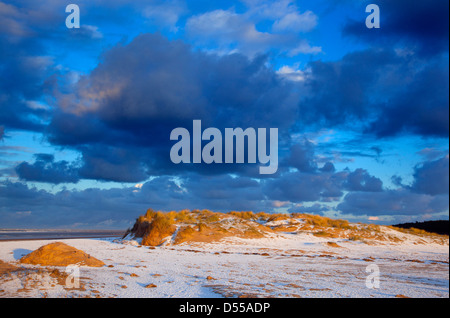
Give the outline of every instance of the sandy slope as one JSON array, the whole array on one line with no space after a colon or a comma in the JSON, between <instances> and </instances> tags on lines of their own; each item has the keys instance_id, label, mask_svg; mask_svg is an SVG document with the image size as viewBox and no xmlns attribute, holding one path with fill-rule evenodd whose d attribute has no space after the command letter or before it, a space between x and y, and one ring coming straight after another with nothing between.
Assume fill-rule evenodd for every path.
<instances>
[{"instance_id":1,"label":"sandy slope","mask_svg":"<svg viewBox=\"0 0 450 318\"><path fill-rule=\"evenodd\" d=\"M434 243L422 244L409 243L369 245L360 242L338 239L333 239L340 247L333 247L326 244L331 240L306 234L279 234L270 237L255 239L228 238L217 243L196 243L164 246L153 248L141 246L136 242L107 239L81 239L59 240L69 245L82 250L103 261L107 265L100 268L80 267L82 290L66 289L63 283L45 272L38 272L39 266L25 265L25 271L0 276L0 297L195 297L236 297L243 296L266 297L393 297L400 295L411 297L449 297L449 246ZM0 259L15 265L20 257L52 241L18 241L14 242L0 242ZM370 264L376 264L380 272L380 289L370 289L366 287L366 279L369 274L365 268ZM65 272L65 267L59 267L60 272Z\"/></svg>"}]
</instances>

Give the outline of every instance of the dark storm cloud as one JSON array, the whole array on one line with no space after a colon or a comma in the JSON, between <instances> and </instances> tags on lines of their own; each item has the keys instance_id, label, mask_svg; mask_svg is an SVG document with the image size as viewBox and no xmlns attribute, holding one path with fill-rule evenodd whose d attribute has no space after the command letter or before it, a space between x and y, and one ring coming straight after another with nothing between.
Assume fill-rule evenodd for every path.
<instances>
[{"instance_id":1,"label":"dark storm cloud","mask_svg":"<svg viewBox=\"0 0 450 318\"><path fill-rule=\"evenodd\" d=\"M274 211L274 202L265 191L272 189L262 187L260 183L251 178L243 177L234 178L228 175L200 176L196 174L190 174L184 177L174 177L163 176L154 178L138 186L108 189L63 190L53 193L37 189L18 182L0 182L0 222L6 226L11 222L17 222L24 212L29 212L23 221L22 226L35 226L39 224L46 224L53 227L64 226L84 226L94 227L111 219L118 221L111 226L120 227L125 227L124 223L130 222L150 207L155 209L164 211L188 209L207 209L224 212L235 210L242 210L263 211L270 212ZM260 182L274 182L268 179Z\"/></svg>"},{"instance_id":2,"label":"dark storm cloud","mask_svg":"<svg viewBox=\"0 0 450 318\"><path fill-rule=\"evenodd\" d=\"M135 193L130 189L122 189L118 188L106 190L102 189L68 190L63 190L56 193L52 193L34 188L18 182L2 182L0 186L0 223L6 227L17 227L18 223L23 228L38 228L44 226L48 228L69 227L105 228L109 227L125 229L132 220L148 208L150 202L136 202Z\"/></svg>"},{"instance_id":3,"label":"dark storm cloud","mask_svg":"<svg viewBox=\"0 0 450 318\"><path fill-rule=\"evenodd\" d=\"M330 210L329 207L319 204L316 203L311 206L302 206L296 205L288 209L288 212L293 213L304 213L322 215L326 212Z\"/></svg>"},{"instance_id":4,"label":"dark storm cloud","mask_svg":"<svg viewBox=\"0 0 450 318\"><path fill-rule=\"evenodd\" d=\"M381 180L371 175L365 170L360 168L353 171L342 171L336 172L333 165L329 163L324 168L316 170L316 172L290 172L283 174L280 178L264 181L264 192L268 198L273 200L290 201L296 203L318 201L327 202L336 201L344 195L344 191L371 192L379 192L383 191L383 184Z\"/></svg>"},{"instance_id":5,"label":"dark storm cloud","mask_svg":"<svg viewBox=\"0 0 450 318\"><path fill-rule=\"evenodd\" d=\"M119 148L123 158L129 158L129 168L125 168L126 161L121 160L121 167L130 170L141 163L149 174L176 170L168 155L172 144L169 139L170 133L175 127L184 127L192 132L192 119L202 119L202 127L233 128L238 127L279 128L280 139L286 138L289 127L294 123L297 110L297 100L292 92L292 83L281 80L276 73L265 65L266 57L260 56L251 60L242 55L236 54L221 57L192 51L191 47L180 41L170 41L158 34L146 34L137 37L127 45L118 45L105 53L100 64L88 75L81 78L74 92L59 98L59 108L47 130L49 141L54 144L70 146L82 152L85 163L82 173L85 177L121 181L131 181L146 180L146 175L140 172L122 173L114 178L113 173L122 171L107 168L114 166L114 157ZM220 167L208 167L208 171L217 169L217 173L240 171L244 167L237 165L224 165ZM204 166L196 165L183 167L183 169L203 170ZM110 171L110 176L103 176L106 170ZM101 160L94 159L99 155Z\"/></svg>"},{"instance_id":6,"label":"dark storm cloud","mask_svg":"<svg viewBox=\"0 0 450 318\"><path fill-rule=\"evenodd\" d=\"M45 57L33 55L29 53L33 49L9 42L7 38L0 36L0 47L2 47L0 54L0 123L3 127L28 130L42 131L44 127L42 120L49 118L50 113L48 109L34 102L40 99L48 87L48 83L43 80L48 72L51 61Z\"/></svg>"},{"instance_id":7,"label":"dark storm cloud","mask_svg":"<svg viewBox=\"0 0 450 318\"><path fill-rule=\"evenodd\" d=\"M269 199L275 200L296 202L321 201L332 201L339 198L343 195L343 186L348 174L344 172L332 173L312 173L292 172L283 175L281 178L269 180L264 184L264 192Z\"/></svg>"},{"instance_id":8,"label":"dark storm cloud","mask_svg":"<svg viewBox=\"0 0 450 318\"><path fill-rule=\"evenodd\" d=\"M368 116L375 111L370 101L371 94L376 93L376 85L379 78L383 73L383 68L397 64L400 60L391 50L366 50L358 52L349 53L340 60L335 62L314 61L309 64L311 71L304 84L309 93L305 97L300 104L300 119L302 124L307 125L312 124L327 125L331 127L348 123L352 120L360 120L367 119Z\"/></svg>"},{"instance_id":9,"label":"dark storm cloud","mask_svg":"<svg viewBox=\"0 0 450 318\"><path fill-rule=\"evenodd\" d=\"M309 64L311 71L302 85L307 93L300 103L300 124L304 126L313 125L320 127L347 127L353 129L361 129L367 134L371 134L381 137L387 137L405 133L427 136L448 137L449 131L448 59L438 57L428 60L419 59L413 55L403 55L391 49L371 49L347 54L341 60L333 62L314 61Z\"/></svg>"},{"instance_id":10,"label":"dark storm cloud","mask_svg":"<svg viewBox=\"0 0 450 318\"><path fill-rule=\"evenodd\" d=\"M417 50L421 55L428 56L442 53L448 51L449 23L449 2L446 0L433 0L429 1L417 0L413 1L407 0L398 0L394 1L386 0L381 0L376 2L380 9L380 29L367 29L363 19L357 21L353 20L348 22L344 28L343 33L368 42L386 46L402 44L408 46L413 50Z\"/></svg>"},{"instance_id":11,"label":"dark storm cloud","mask_svg":"<svg viewBox=\"0 0 450 318\"><path fill-rule=\"evenodd\" d=\"M0 124L10 129L17 129L43 132L52 115L52 103L58 79L64 72L62 67L55 62L56 58L53 54L64 48L69 52L74 50L73 43L77 39L95 31L91 26L85 26L77 31L69 32L65 25L65 4L60 1L49 0L39 3L27 1L16 1L0 2L0 109ZM78 44L86 44L86 41L79 40ZM77 36L78 32L83 35Z\"/></svg>"},{"instance_id":12,"label":"dark storm cloud","mask_svg":"<svg viewBox=\"0 0 450 318\"><path fill-rule=\"evenodd\" d=\"M346 214L361 215L412 215L435 214L448 211L449 201L448 195L430 196L431 195L413 193L404 188L396 190L387 190L380 192L354 192L347 194L344 198L343 202L338 205L337 209Z\"/></svg>"},{"instance_id":13,"label":"dark storm cloud","mask_svg":"<svg viewBox=\"0 0 450 318\"><path fill-rule=\"evenodd\" d=\"M40 107L35 101L39 101L50 88L51 84L47 80L52 70L53 61L46 53L37 36L44 25L50 25L53 17L47 12L39 12L11 4L0 2L0 58L0 124L8 128L42 131L44 127L43 120L48 119L50 115L50 111L44 107Z\"/></svg>"},{"instance_id":14,"label":"dark storm cloud","mask_svg":"<svg viewBox=\"0 0 450 318\"><path fill-rule=\"evenodd\" d=\"M235 178L228 175L216 175L208 176L193 174L188 174L183 177L170 177L166 176L158 177L144 183L140 190L135 190L135 194L137 198L137 202L146 202L152 207L166 211L171 210L194 209L209 209L215 211L225 212L236 210L271 211L273 208L263 192L259 182L247 177L241 177Z\"/></svg>"},{"instance_id":15,"label":"dark storm cloud","mask_svg":"<svg viewBox=\"0 0 450 318\"><path fill-rule=\"evenodd\" d=\"M382 187L383 183L380 179L370 175L366 170L359 168L354 171L348 174L346 185L346 189L350 191L356 191L377 192L382 191Z\"/></svg>"},{"instance_id":16,"label":"dark storm cloud","mask_svg":"<svg viewBox=\"0 0 450 318\"><path fill-rule=\"evenodd\" d=\"M55 184L66 183L75 183L79 181L78 168L73 166L66 161L54 161L54 156L49 154L35 154L36 161L32 164L25 162L20 163L15 169L16 172L20 179L30 181L46 182Z\"/></svg>"},{"instance_id":17,"label":"dark storm cloud","mask_svg":"<svg viewBox=\"0 0 450 318\"><path fill-rule=\"evenodd\" d=\"M191 47L180 41L170 41L160 35L154 34L145 34L137 37L127 45L118 45L107 52L96 69L80 80L75 91L70 100L60 99L60 107L68 113L77 114L82 117L94 114L98 120L109 128L131 133L133 137L141 137L135 142L141 142L147 145L165 141L167 136L163 130L164 124L182 125L192 123L192 119L200 119L206 124L222 127L227 126L256 126L261 123L284 127L292 123L292 119L287 120L285 116L295 114L295 109L292 104L286 104L289 100L291 86L278 78L274 72L265 66L266 59L262 56L251 60L242 55L236 54L219 57L198 52L193 52ZM140 135L147 132L153 134L151 139ZM273 113L273 106L277 105L278 112Z\"/></svg>"},{"instance_id":18,"label":"dark storm cloud","mask_svg":"<svg viewBox=\"0 0 450 318\"><path fill-rule=\"evenodd\" d=\"M449 194L449 159L448 155L437 160L425 162L415 167L414 172L414 182L412 185L412 189L414 192L432 195Z\"/></svg>"},{"instance_id":19,"label":"dark storm cloud","mask_svg":"<svg viewBox=\"0 0 450 318\"><path fill-rule=\"evenodd\" d=\"M310 92L303 98L297 110L298 95L294 93L293 84L282 80L266 66L264 56L252 60L237 54L220 57L192 51L189 46L179 41L169 41L159 35L146 34L138 37L127 45L118 45L106 53L98 67L90 74L82 78L73 92L59 98L59 109L48 128L48 139L55 144L72 147L80 151L86 161L82 175L88 178L134 182L145 179L147 175L191 171L206 173L246 172L245 166L217 165L213 166L195 165L174 166L167 155L171 144L168 139L171 129L178 127L192 128L192 119L201 119L203 127L280 127L281 143L289 141L288 132L298 115L303 126L326 125L332 127L343 125L366 125L366 131L387 136L406 130L427 135L445 135L449 120L440 114L448 112L444 94L433 94L434 89L446 91L445 83L437 81L434 75L447 72L427 65L423 71L417 72L408 65L415 62L408 57L399 56L393 50L368 50L349 54L337 62L311 62L311 72L304 84L305 91ZM313 153L310 146L292 145L290 156L282 163L305 172L312 172L317 169L316 162L311 161ZM399 71L410 73L403 81L413 77L406 87L411 88L400 91L391 88ZM113 159L117 151L123 152L122 158L130 158L129 168L126 161L121 161L120 175L114 176L115 170L105 168L114 166ZM404 96L409 96L411 91L418 96L406 104ZM101 160L95 160L98 148L105 149ZM367 125L368 118L376 120ZM437 111L428 112L431 106ZM416 117L417 112L425 115ZM394 102L386 103L389 98Z\"/></svg>"},{"instance_id":20,"label":"dark storm cloud","mask_svg":"<svg viewBox=\"0 0 450 318\"><path fill-rule=\"evenodd\" d=\"M333 163L328 161L323 165L324 166L320 168L320 172L321 171L326 173L327 172L335 172L335 167Z\"/></svg>"},{"instance_id":21,"label":"dark storm cloud","mask_svg":"<svg viewBox=\"0 0 450 318\"><path fill-rule=\"evenodd\" d=\"M448 136L448 97L445 93L448 89L443 78L447 70L439 68L438 60L434 66L426 65L422 71L415 71L414 63L419 63L411 57L400 56L392 50L379 50L371 49L346 55L342 60L334 62L310 62L311 72L300 86L292 82L283 80L272 70L265 65L266 57L258 56L253 59L237 54L218 56L195 51L188 45L180 41L170 41L158 34L143 34L128 44L118 44L104 54L99 65L90 74L83 76L73 89L62 88L56 96L58 106L46 131L48 139L52 144L70 147L82 153L83 167L80 173L82 178L115 181L143 181L150 175L177 174L193 171L209 174L218 174L231 172L248 175L255 174L249 165L173 165L168 154L172 144L168 137L173 128L184 127L192 131L192 119L202 119L202 128L249 127L279 127L280 143L293 148L281 164L307 172L317 171L317 163L312 161L313 149L307 145L289 145L289 130L297 123L302 127L330 127L349 126L382 136L391 136L407 130L416 134ZM406 75L399 79L398 73ZM117 153L122 154L115 160Z\"/></svg>"},{"instance_id":22,"label":"dark storm cloud","mask_svg":"<svg viewBox=\"0 0 450 318\"><path fill-rule=\"evenodd\" d=\"M245 176L235 177L226 174L209 176L189 173L175 177L163 176L156 177L142 184L130 187L108 189L64 190L54 193L36 189L21 183L0 182L0 221L6 225L23 217L23 212L27 212L26 225L48 224L48 226L74 226L87 227L104 226L108 220L113 220L111 227L124 227L149 207L162 211L189 209L207 209L224 212L235 210L245 210L273 212L281 201L291 212L322 213L332 210L357 217L361 215L392 215L396 216L407 215L436 214L444 212L448 209L448 194L432 195L414 192L405 186L396 190L383 189L378 192L378 180L365 171L357 170L353 171L307 173L299 172L284 173L281 178L270 178L258 180ZM52 156L42 155L36 161L53 162ZM332 203L341 200L335 209L325 206L328 202ZM296 204L305 202L313 202L311 208ZM417 179L422 180L418 173Z\"/></svg>"},{"instance_id":23,"label":"dark storm cloud","mask_svg":"<svg viewBox=\"0 0 450 318\"><path fill-rule=\"evenodd\" d=\"M86 23L94 12L87 9L93 5L91 2L82 3L78 2L83 13L83 23L80 29L67 29L65 23L66 15L65 8L67 4L58 0L47 0L38 2L18 0L14 1L0 1L0 8L0 124L10 129L16 129L42 132L53 115L53 102L57 93L57 82L65 80L67 69L64 63L59 64L60 58L69 57L84 46L82 52L78 51L75 63L83 59L92 58L94 48L101 50L101 33L97 27ZM109 12L109 19L114 20L117 16Z\"/></svg>"},{"instance_id":24,"label":"dark storm cloud","mask_svg":"<svg viewBox=\"0 0 450 318\"><path fill-rule=\"evenodd\" d=\"M79 173L82 178L107 181L130 182L138 182L147 179L148 175L146 174L141 158L137 154L139 150L133 151L129 149L117 148L112 148L105 146L96 146L98 147L87 148L83 148L82 152L83 154L83 166L80 168Z\"/></svg>"},{"instance_id":25,"label":"dark storm cloud","mask_svg":"<svg viewBox=\"0 0 450 318\"><path fill-rule=\"evenodd\" d=\"M137 187L128 187L108 189L89 188L84 190L63 190L53 193L38 189L19 182L0 182L0 223L4 226L14 226L19 221L22 227L38 227L44 224L48 227L66 226L71 227L105 227L126 228L136 218L150 208L164 211L188 209L207 209L224 212L234 210L272 211L270 202L266 202L260 188L254 181L248 178L233 178L226 175L207 177L195 177L178 180L168 177L157 177Z\"/></svg>"},{"instance_id":26,"label":"dark storm cloud","mask_svg":"<svg viewBox=\"0 0 450 318\"><path fill-rule=\"evenodd\" d=\"M305 140L301 143L296 143L291 147L289 156L286 161L286 164L291 167L297 168L300 172L313 172L317 170L317 164L315 160L315 147L309 140Z\"/></svg>"},{"instance_id":27,"label":"dark storm cloud","mask_svg":"<svg viewBox=\"0 0 450 318\"><path fill-rule=\"evenodd\" d=\"M373 46L365 50L349 53L337 61L312 61L303 70L302 83L282 79L268 64L268 57L256 54L252 59L240 54L220 55L204 53L181 41L171 41L158 34L142 34L128 43L120 43L105 51L96 67L74 84L69 74L63 74L48 53L59 47L63 53L81 53L80 47L88 49L95 45L103 48L101 29L88 25L70 34L58 32L64 27L64 4L56 0L48 0L45 5L35 2L19 1L17 6L0 3L0 141L10 129L42 131L52 145L66 147L81 154L79 162L56 161L53 155L37 154L34 163L23 162L14 169L21 180L45 182L53 184L75 183L82 179L124 182L146 182L135 187L109 189L63 190L53 194L21 183L0 182L0 224L12 224L27 214L30 225L45 224L49 226L68 225L80 221L91 225L116 220L121 227L150 207L161 210L206 208L221 211L238 210L271 211L280 203L297 211L323 213L329 209L321 203L342 201L336 211L358 215L414 215L445 212L448 208L448 157L430 160L414 167L414 182L404 186L400 177L394 177L397 190L384 189L381 180L364 169L337 171L334 165L337 159L317 156L324 151L309 141L293 142L289 134L301 134L304 128L341 128L360 132L363 136L350 147L339 145L343 155L362 156L378 159L384 154L378 146L367 148L367 136L383 138L404 134L448 138L448 58L438 54L448 50L448 15L445 29L440 28L442 11L447 13L448 3L434 2L436 10L407 3L381 2L383 31L373 38ZM277 174L266 177L258 175L256 165L173 165L169 158L170 130L182 126L192 131L192 119L202 119L202 128L277 127L280 135L280 166ZM117 23L132 25L133 9L126 9L124 0L93 4L91 14L104 22L120 16L127 18ZM367 39L365 33L349 23L343 32ZM316 202L312 207L296 206L296 202ZM178 16L171 16L170 27L176 27ZM9 169L0 169L0 175L13 175ZM87 53L76 57L80 60L93 57ZM419 12L423 15L428 24L418 20ZM328 142L328 153L335 153Z\"/></svg>"},{"instance_id":28,"label":"dark storm cloud","mask_svg":"<svg viewBox=\"0 0 450 318\"><path fill-rule=\"evenodd\" d=\"M381 137L395 135L407 131L424 136L429 136L448 137L449 133L449 84L448 61L439 60L439 62L433 62L424 66L422 70L413 75L412 81L402 90L392 96L388 103L383 106L383 114L374 121L368 130Z\"/></svg>"},{"instance_id":29,"label":"dark storm cloud","mask_svg":"<svg viewBox=\"0 0 450 318\"><path fill-rule=\"evenodd\" d=\"M55 110L51 123L46 130L48 139L52 144L66 146L70 146L74 147L92 143L107 142L112 143L117 140L118 134L113 134L92 114L87 114L84 116L78 116L75 114L66 113L59 110Z\"/></svg>"},{"instance_id":30,"label":"dark storm cloud","mask_svg":"<svg viewBox=\"0 0 450 318\"><path fill-rule=\"evenodd\" d=\"M397 185L398 189L385 189L372 192L363 193L354 188L354 192L348 193L337 207L341 212L356 215L405 215L436 214L444 212L448 212L449 200L449 162L448 155L439 159L431 161L427 161L415 167L413 176L414 180L411 186L402 184L402 179L397 176L393 176L393 183ZM374 186L378 183L374 181Z\"/></svg>"},{"instance_id":31,"label":"dark storm cloud","mask_svg":"<svg viewBox=\"0 0 450 318\"><path fill-rule=\"evenodd\" d=\"M248 191L245 195L246 198L257 200L262 200L263 198L257 181L247 178L234 178L225 174L224 176L212 177L205 177L201 178L201 183L194 177L189 178L186 183L188 185L189 191L193 193L197 196L206 199L231 199L235 195L231 192L227 192L226 189L233 189L239 191L238 189L244 189ZM221 187L214 186L220 180ZM252 189L257 191L251 191Z\"/></svg>"}]
</instances>

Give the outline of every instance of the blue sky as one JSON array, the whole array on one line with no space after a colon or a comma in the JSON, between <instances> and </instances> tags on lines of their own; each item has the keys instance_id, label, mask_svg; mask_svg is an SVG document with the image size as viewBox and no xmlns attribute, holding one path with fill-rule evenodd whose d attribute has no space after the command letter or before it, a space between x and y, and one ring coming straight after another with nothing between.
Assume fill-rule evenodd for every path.
<instances>
[{"instance_id":1,"label":"blue sky","mask_svg":"<svg viewBox=\"0 0 450 318\"><path fill-rule=\"evenodd\" d=\"M81 28L69 30L65 24L67 3L56 0L45 0L44 4L18 0L0 2L0 227L125 228L148 208L163 210L206 209L217 211L245 210L275 212L302 212L383 224L449 218L448 140L448 0L419 1L278 1L256 0L230 1L79 1ZM170 160L170 131L177 127L192 127L193 119L201 119L205 126L218 128L275 127L279 130L279 169L275 175L259 176L254 164L216 165L174 165ZM374 2L381 8L380 29L367 29L365 6Z\"/></svg>"}]
</instances>

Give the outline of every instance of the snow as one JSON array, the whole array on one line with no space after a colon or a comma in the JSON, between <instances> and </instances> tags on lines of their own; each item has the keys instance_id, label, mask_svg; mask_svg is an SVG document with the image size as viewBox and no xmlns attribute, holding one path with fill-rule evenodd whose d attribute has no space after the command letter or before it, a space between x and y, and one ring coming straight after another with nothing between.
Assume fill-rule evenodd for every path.
<instances>
[{"instance_id":1,"label":"snow","mask_svg":"<svg viewBox=\"0 0 450 318\"><path fill-rule=\"evenodd\" d=\"M162 246L153 248L142 246L137 240L97 239L42 240L0 242L0 259L15 265L30 268L30 272L40 266L18 264L18 258L50 242L60 241L81 250L105 262L106 266L100 268L80 267L80 278L85 290L68 290L57 284L49 277L41 275L41 284L33 289L17 292L23 285L18 277L11 275L6 278L0 276L0 297L41 297L44 292L47 297L153 297L165 298L234 297L244 295L259 297L393 297L400 295L411 297L449 297L449 252L448 241L445 245L429 242L425 244L414 244L405 233L405 242L372 245L341 239L320 238L307 233L296 234L279 233L261 239L226 238L219 242L172 245L168 242ZM380 274L380 287L373 289L366 287L366 280L369 274L366 269L369 264L377 264ZM340 247L328 246L329 241L336 242ZM151 283L157 287L146 288ZM66 268L59 268L62 273ZM31 277L35 281L39 278Z\"/></svg>"}]
</instances>

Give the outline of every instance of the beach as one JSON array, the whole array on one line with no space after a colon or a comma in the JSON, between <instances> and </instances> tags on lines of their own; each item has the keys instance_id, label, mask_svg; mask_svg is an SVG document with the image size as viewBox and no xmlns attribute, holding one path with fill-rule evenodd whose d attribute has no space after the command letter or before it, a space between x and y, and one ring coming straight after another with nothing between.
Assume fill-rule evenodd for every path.
<instances>
[{"instance_id":1,"label":"beach","mask_svg":"<svg viewBox=\"0 0 450 318\"><path fill-rule=\"evenodd\" d=\"M157 247L141 246L139 240L125 240L114 238L6 241L0 241L0 260L23 269L0 277L0 297L65 297L164 298L267 297L290 298L302 297L319 298L349 297L354 298L418 297L434 298L449 297L449 255L448 244L418 244L407 242L372 245L346 240L335 240L335 245L329 244L330 240L306 234L279 233L274 236L256 239L247 239L232 237L215 242L194 242L175 245L165 244ZM42 246L56 241L62 242L81 250L104 262L105 266L96 268L79 266L80 289L71 288L42 270L43 266L22 264L18 262L21 258ZM379 270L379 287L369 288L373 265ZM65 267L56 267L60 273L69 273ZM55 267L44 267L49 273Z\"/></svg>"},{"instance_id":2,"label":"beach","mask_svg":"<svg viewBox=\"0 0 450 318\"><path fill-rule=\"evenodd\" d=\"M124 232L123 230L74 230L52 229L0 229L0 242L8 241L25 240L38 240L61 239L86 238L116 237L120 237L123 236Z\"/></svg>"}]
</instances>

